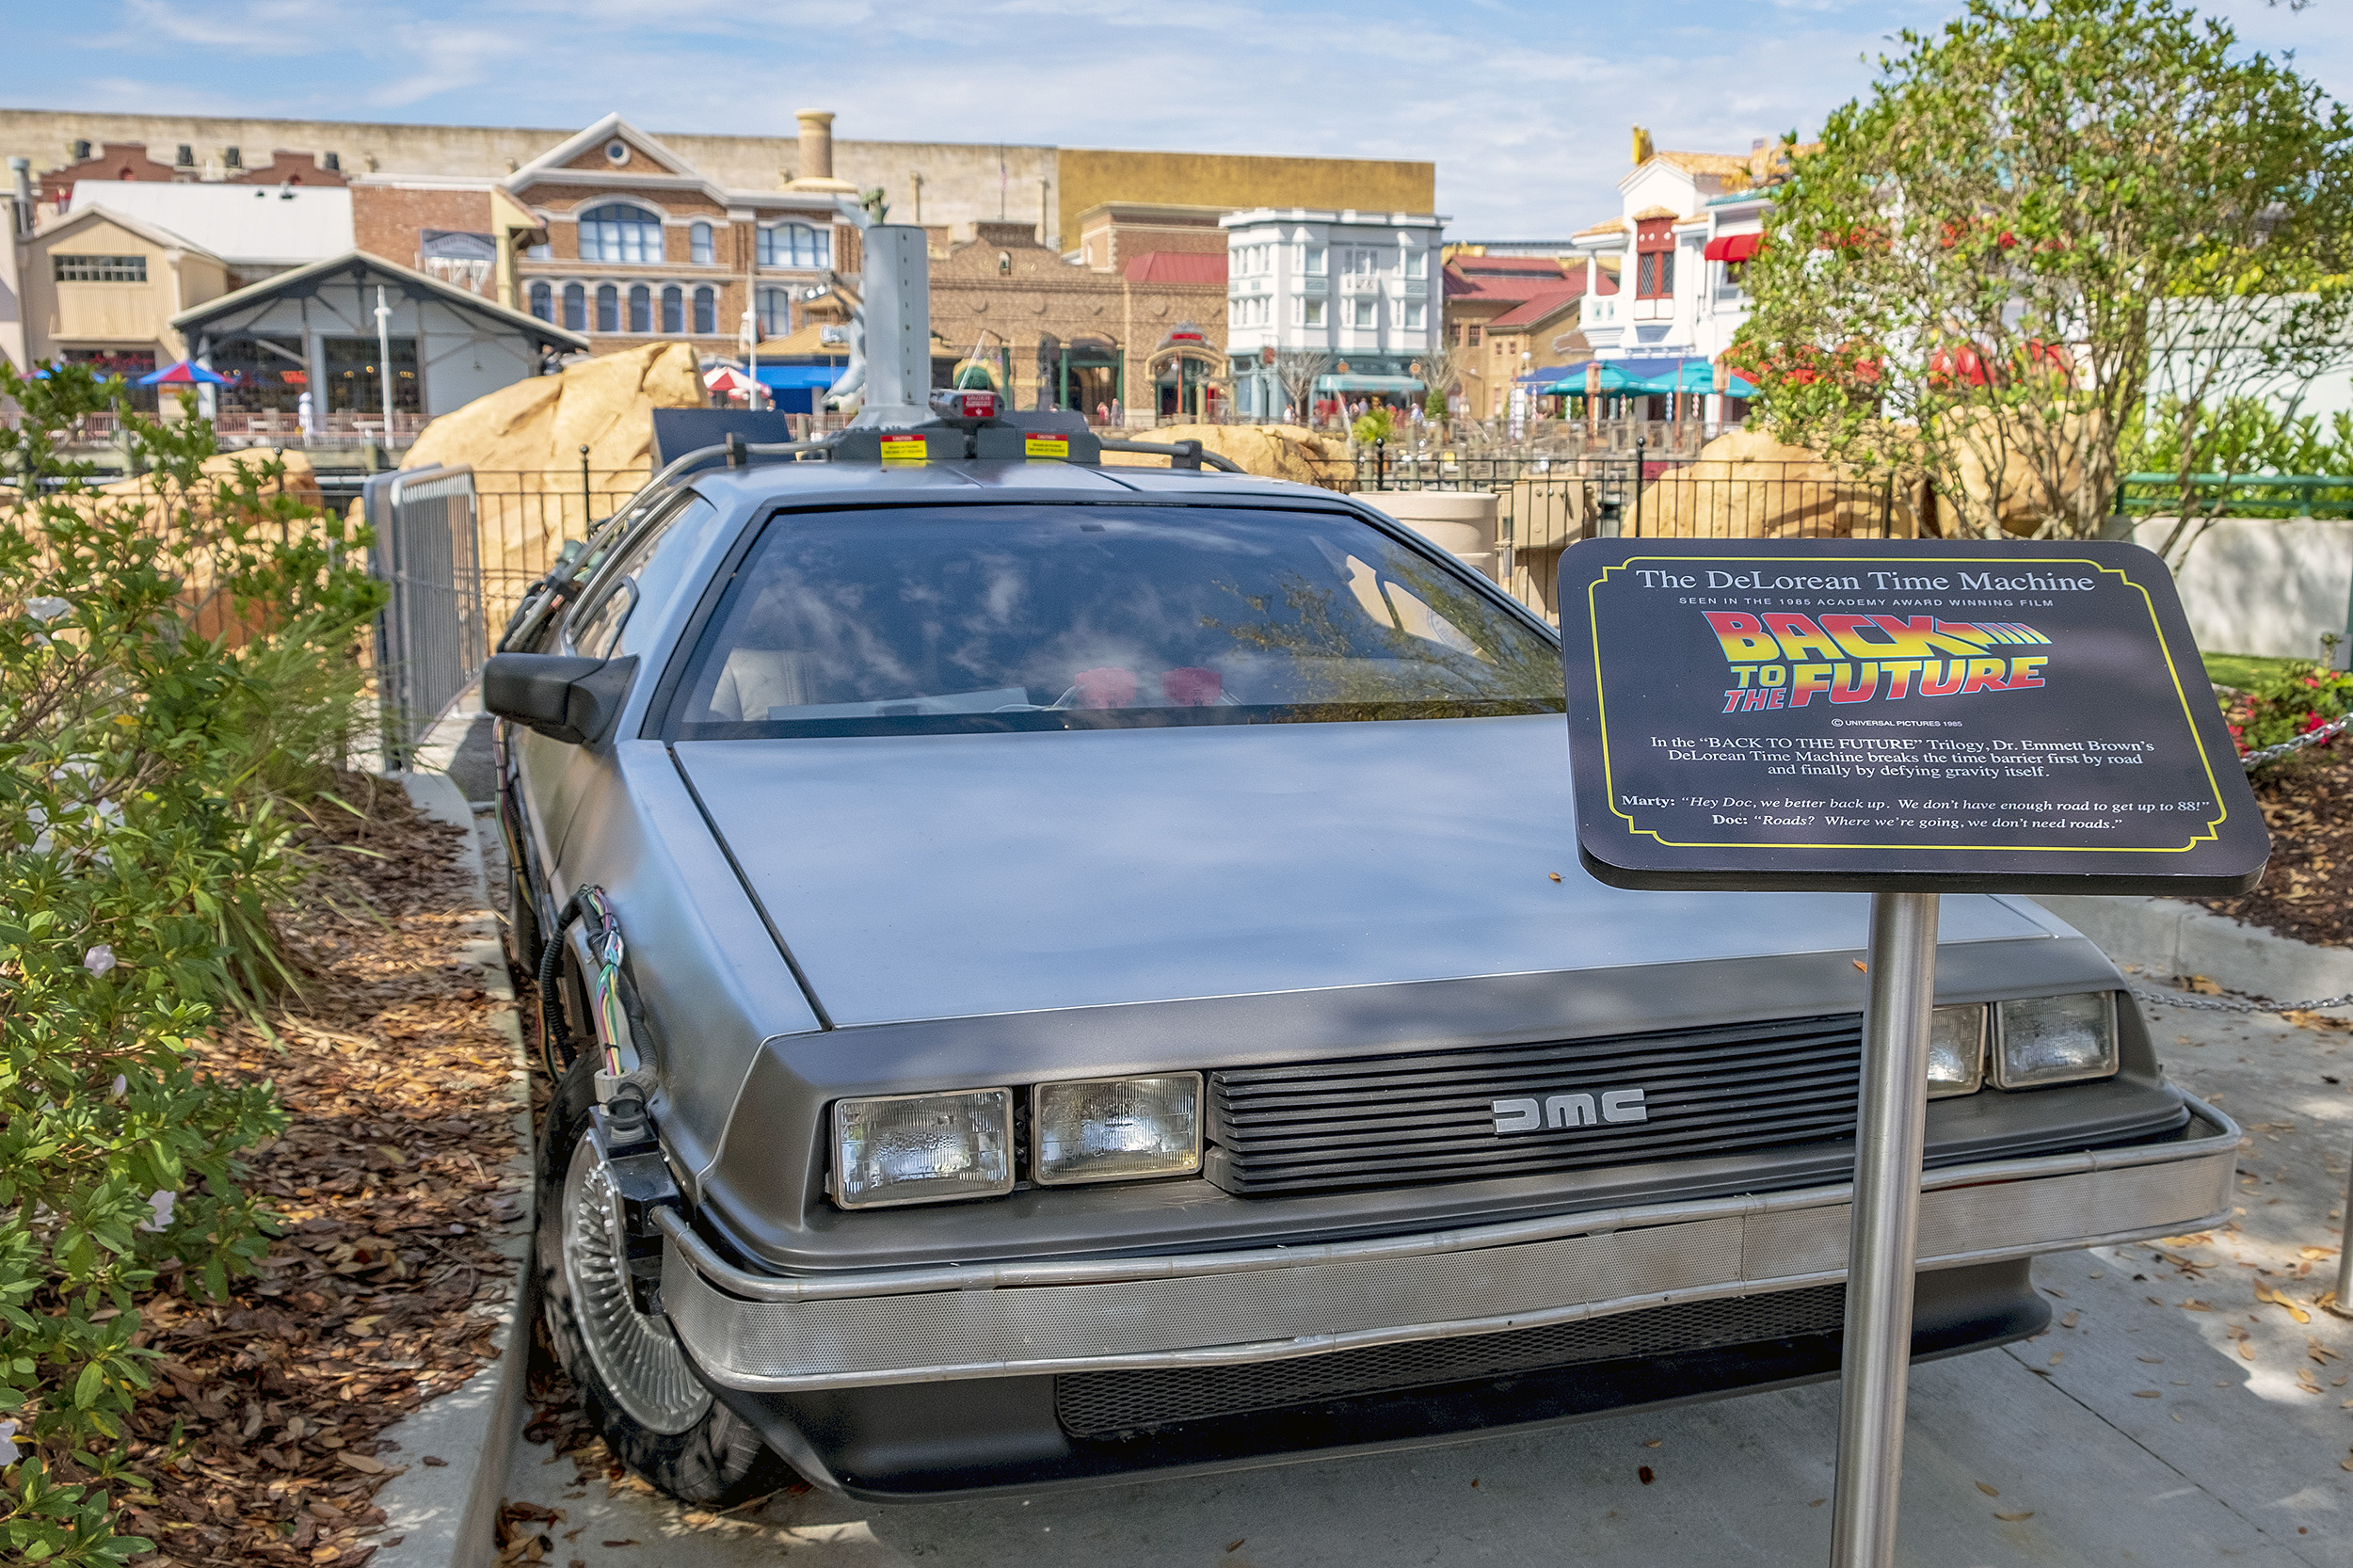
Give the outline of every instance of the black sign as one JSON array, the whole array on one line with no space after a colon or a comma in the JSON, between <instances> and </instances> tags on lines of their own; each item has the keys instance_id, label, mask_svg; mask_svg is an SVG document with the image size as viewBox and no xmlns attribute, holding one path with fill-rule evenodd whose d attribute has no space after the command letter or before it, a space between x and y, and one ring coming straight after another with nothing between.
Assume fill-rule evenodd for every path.
<instances>
[{"instance_id":1,"label":"black sign","mask_svg":"<svg viewBox=\"0 0 2353 1568\"><path fill-rule=\"evenodd\" d=\"M1599 879L1621 887L2227 894L2255 885L2269 841L2163 562L2141 547L2113 542L1594 540L1564 552L1559 589L1580 856Z\"/></svg>"}]
</instances>

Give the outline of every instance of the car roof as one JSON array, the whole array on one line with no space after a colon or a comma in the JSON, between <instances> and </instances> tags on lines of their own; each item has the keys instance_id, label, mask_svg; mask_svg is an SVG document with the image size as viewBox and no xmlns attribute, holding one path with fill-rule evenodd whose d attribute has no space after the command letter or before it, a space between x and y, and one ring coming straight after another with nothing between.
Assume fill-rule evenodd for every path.
<instances>
[{"instance_id":1,"label":"car roof","mask_svg":"<svg viewBox=\"0 0 2353 1568\"><path fill-rule=\"evenodd\" d=\"M737 469L712 468L695 472L688 482L713 503L784 501L799 505L838 500L864 503L1036 501L1102 502L1131 498L1158 503L1196 499L1223 503L1250 499L1345 504L1342 496L1312 486L1209 470L1193 471L1124 466L1105 467L1042 461L965 459L909 466L842 462L779 462Z\"/></svg>"}]
</instances>

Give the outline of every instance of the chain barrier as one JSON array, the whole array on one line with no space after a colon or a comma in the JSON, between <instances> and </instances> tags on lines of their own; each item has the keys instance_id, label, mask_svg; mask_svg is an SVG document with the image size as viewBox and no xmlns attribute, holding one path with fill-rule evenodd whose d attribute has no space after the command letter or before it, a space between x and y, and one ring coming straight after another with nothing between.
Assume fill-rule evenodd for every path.
<instances>
[{"instance_id":1,"label":"chain barrier","mask_svg":"<svg viewBox=\"0 0 2353 1568\"><path fill-rule=\"evenodd\" d=\"M2144 1000L2163 1005L2193 1010L2235 1013L2279 1013L2322 1011L2353 1006L2353 993L2331 997L2282 1002L2266 999L2245 999L2194 996L2176 991L2139 986L2134 989Z\"/></svg>"},{"instance_id":2,"label":"chain barrier","mask_svg":"<svg viewBox=\"0 0 2353 1568\"><path fill-rule=\"evenodd\" d=\"M2262 765L2307 748L2324 744L2353 727L2353 713L2349 713L2282 743L2246 754L2242 760L2244 768L2249 772Z\"/></svg>"}]
</instances>

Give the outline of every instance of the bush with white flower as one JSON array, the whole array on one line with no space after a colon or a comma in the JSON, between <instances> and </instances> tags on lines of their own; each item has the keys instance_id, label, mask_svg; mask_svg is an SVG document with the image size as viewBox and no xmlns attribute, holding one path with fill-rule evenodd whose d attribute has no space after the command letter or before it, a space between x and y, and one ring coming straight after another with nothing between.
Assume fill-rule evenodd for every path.
<instances>
[{"instance_id":1,"label":"bush with white flower","mask_svg":"<svg viewBox=\"0 0 2353 1568\"><path fill-rule=\"evenodd\" d=\"M0 1560L117 1565L150 1547L116 1531L116 1496L126 1476L125 1417L151 1382L137 1307L164 1275L216 1296L266 1248L267 1215L240 1185L237 1155L283 1126L273 1092L216 1082L195 1069L191 1048L226 1004L249 1004L264 991L276 951L268 917L299 874L286 854L287 823L263 780L285 761L269 754L285 724L267 670L341 659L377 600L343 523L281 492L282 469L259 458L226 477L204 472L213 434L193 413L167 425L124 408L120 386L68 366L29 381L0 363L0 394L24 411L0 436ZM80 415L112 409L148 482L135 494L103 488L50 443ZM207 636L188 612L193 584L233 635Z\"/></svg>"}]
</instances>

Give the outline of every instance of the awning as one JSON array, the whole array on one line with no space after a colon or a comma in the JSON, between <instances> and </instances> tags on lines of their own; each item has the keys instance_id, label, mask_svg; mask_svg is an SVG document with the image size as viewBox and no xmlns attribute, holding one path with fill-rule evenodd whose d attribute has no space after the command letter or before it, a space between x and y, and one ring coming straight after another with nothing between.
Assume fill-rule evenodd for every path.
<instances>
[{"instance_id":1,"label":"awning","mask_svg":"<svg viewBox=\"0 0 2353 1568\"><path fill-rule=\"evenodd\" d=\"M1763 236L1759 232L1727 235L1720 235L1708 241L1704 250L1704 260L1732 263L1745 262L1755 255L1761 245Z\"/></svg>"},{"instance_id":2,"label":"awning","mask_svg":"<svg viewBox=\"0 0 2353 1568\"><path fill-rule=\"evenodd\" d=\"M1424 391L1424 383L1416 377L1401 376L1329 375L1318 378L1314 386L1318 392L1410 392Z\"/></svg>"},{"instance_id":3,"label":"awning","mask_svg":"<svg viewBox=\"0 0 2353 1568\"><path fill-rule=\"evenodd\" d=\"M1711 361L1698 358L1682 360L1644 358L1600 361L1599 392L1605 395L1666 395L1679 391L1688 393L1715 392L1715 367ZM1544 395L1582 395L1586 391L1585 363L1566 367L1567 375L1534 389ZM1753 384L1735 375L1730 379L1725 395L1750 399L1757 394Z\"/></svg>"},{"instance_id":4,"label":"awning","mask_svg":"<svg viewBox=\"0 0 2353 1568\"><path fill-rule=\"evenodd\" d=\"M830 388L840 378L845 367L821 364L776 364L761 362L757 365L757 378L762 384L772 389Z\"/></svg>"}]
</instances>

